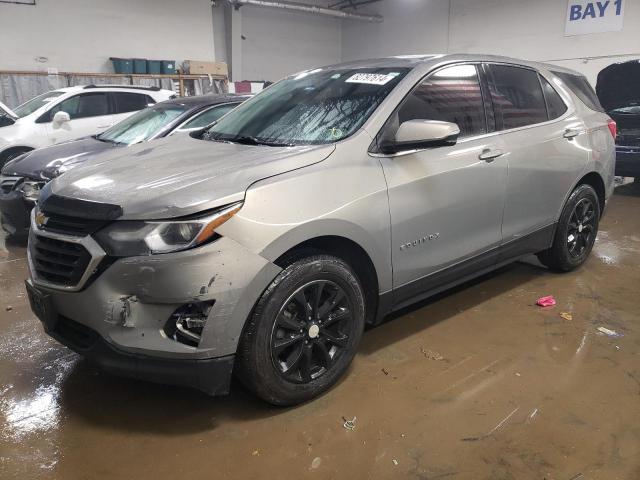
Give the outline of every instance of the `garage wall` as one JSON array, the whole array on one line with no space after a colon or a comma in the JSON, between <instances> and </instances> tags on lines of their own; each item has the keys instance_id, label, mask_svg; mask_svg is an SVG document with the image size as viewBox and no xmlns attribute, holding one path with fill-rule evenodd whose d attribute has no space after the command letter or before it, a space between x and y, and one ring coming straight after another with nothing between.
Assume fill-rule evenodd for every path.
<instances>
[{"instance_id":1,"label":"garage wall","mask_svg":"<svg viewBox=\"0 0 640 480\"><path fill-rule=\"evenodd\" d=\"M242 16L242 73L245 80L263 80L276 81L286 75L310 68L339 62L341 58L341 20L319 15L256 7L246 6L241 8Z\"/></svg>"},{"instance_id":2,"label":"garage wall","mask_svg":"<svg viewBox=\"0 0 640 480\"><path fill-rule=\"evenodd\" d=\"M378 13L384 16L384 22L378 24L352 20L343 20L342 35L342 58L346 61L363 58L373 58L383 56L404 54L441 53L447 51L447 45L449 6L449 0L384 0L360 11L370 13Z\"/></svg>"},{"instance_id":3,"label":"garage wall","mask_svg":"<svg viewBox=\"0 0 640 480\"><path fill-rule=\"evenodd\" d=\"M551 62L577 70L586 75L595 86L597 73L608 64L640 57L640 2L626 0L623 31L564 37L566 1L554 0L483 0L479 1L451 0L450 35L449 51L498 53L527 59Z\"/></svg>"},{"instance_id":4,"label":"garage wall","mask_svg":"<svg viewBox=\"0 0 640 480\"><path fill-rule=\"evenodd\" d=\"M108 57L137 57L172 60L195 59L201 60L214 59L214 44L210 0L111 0L99 2L92 0L37 0L36 6L31 6L0 3L0 70L46 70L49 66L63 71L94 72L113 72ZM44 57L48 59L47 63L36 62L35 57Z\"/></svg>"}]
</instances>

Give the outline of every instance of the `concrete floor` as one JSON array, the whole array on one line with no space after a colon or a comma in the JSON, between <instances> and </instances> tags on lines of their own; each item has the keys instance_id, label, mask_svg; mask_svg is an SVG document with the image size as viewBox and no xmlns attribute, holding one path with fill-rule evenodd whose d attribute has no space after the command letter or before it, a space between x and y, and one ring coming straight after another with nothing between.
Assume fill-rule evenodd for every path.
<instances>
[{"instance_id":1,"label":"concrete floor","mask_svg":"<svg viewBox=\"0 0 640 480\"><path fill-rule=\"evenodd\" d=\"M408 310L367 333L350 372L338 386L318 400L297 408L277 409L262 404L236 386L230 397L211 399L197 392L120 379L97 371L73 353L46 337L27 305L22 281L26 276L25 247L0 242L0 478L47 479L135 478L142 479L301 478L537 479L541 480L640 479L640 186L626 185L619 187L605 216L594 252L583 269L567 275L552 274L533 261L519 263ZM558 306L545 309L534 306L536 298L550 293L556 296ZM597 332L600 325L624 335L615 339ZM344 429L344 419L355 419L355 430ZM571 321L560 316L562 311L572 314Z\"/></svg>"}]
</instances>

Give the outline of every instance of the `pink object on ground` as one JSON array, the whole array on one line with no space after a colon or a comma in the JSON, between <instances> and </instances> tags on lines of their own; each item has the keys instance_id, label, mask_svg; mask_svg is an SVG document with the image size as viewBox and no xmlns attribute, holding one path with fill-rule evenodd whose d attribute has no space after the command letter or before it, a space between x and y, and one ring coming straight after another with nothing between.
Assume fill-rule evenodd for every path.
<instances>
[{"instance_id":1,"label":"pink object on ground","mask_svg":"<svg viewBox=\"0 0 640 480\"><path fill-rule=\"evenodd\" d=\"M539 306L544 307L555 306L556 302L555 298L551 295L547 296L545 296L538 299L536 303Z\"/></svg>"}]
</instances>

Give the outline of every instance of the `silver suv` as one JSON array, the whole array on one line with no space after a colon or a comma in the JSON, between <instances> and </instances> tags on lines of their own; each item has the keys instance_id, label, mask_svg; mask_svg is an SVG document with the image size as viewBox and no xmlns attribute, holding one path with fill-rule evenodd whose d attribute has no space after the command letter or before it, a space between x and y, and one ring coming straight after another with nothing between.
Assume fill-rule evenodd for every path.
<instances>
[{"instance_id":1,"label":"silver suv","mask_svg":"<svg viewBox=\"0 0 640 480\"><path fill-rule=\"evenodd\" d=\"M313 398L336 383L349 367L366 325L380 322L389 312L535 252L550 269L567 272L583 264L592 249L603 210L613 188L615 124L555 73L576 77L580 74L559 67L492 56L446 55L397 57L362 61L306 71L280 81L219 120L213 127L189 136L163 139L101 156L47 184L32 215L27 286L31 305L51 336L110 371L149 380L195 387L210 394L227 394L232 372L254 393L272 404L291 405Z\"/></svg>"}]
</instances>

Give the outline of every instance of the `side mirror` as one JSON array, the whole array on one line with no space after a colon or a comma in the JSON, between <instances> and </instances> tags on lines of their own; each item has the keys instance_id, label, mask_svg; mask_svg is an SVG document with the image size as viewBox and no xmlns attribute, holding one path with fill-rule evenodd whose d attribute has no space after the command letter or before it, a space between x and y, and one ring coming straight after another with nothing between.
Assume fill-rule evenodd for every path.
<instances>
[{"instance_id":1,"label":"side mirror","mask_svg":"<svg viewBox=\"0 0 640 480\"><path fill-rule=\"evenodd\" d=\"M458 125L454 123L432 120L409 120L401 124L397 131L393 141L382 142L381 152L389 154L405 151L452 145L456 144L460 131Z\"/></svg>"},{"instance_id":2,"label":"side mirror","mask_svg":"<svg viewBox=\"0 0 640 480\"><path fill-rule=\"evenodd\" d=\"M70 121L71 120L70 116L67 112L61 111L59 111L54 114L52 121L54 127L57 128L61 127L64 124Z\"/></svg>"}]
</instances>

